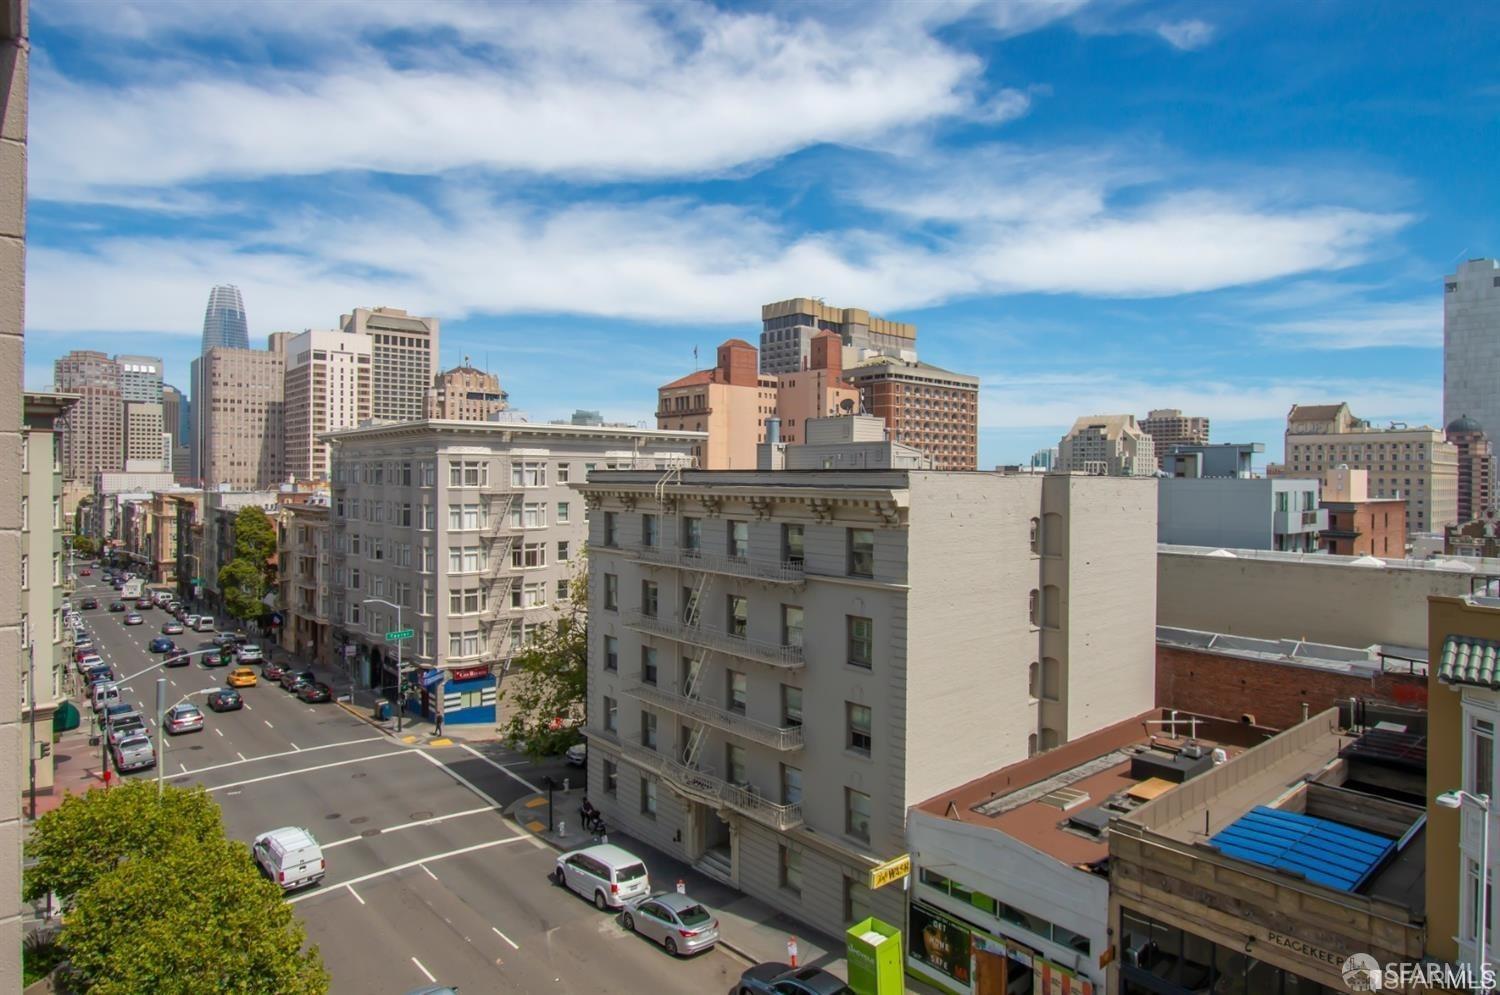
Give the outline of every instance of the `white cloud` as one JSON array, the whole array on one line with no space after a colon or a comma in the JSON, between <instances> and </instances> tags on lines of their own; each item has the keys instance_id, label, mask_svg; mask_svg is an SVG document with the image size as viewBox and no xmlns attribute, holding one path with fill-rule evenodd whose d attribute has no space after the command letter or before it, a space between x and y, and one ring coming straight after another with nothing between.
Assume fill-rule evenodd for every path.
<instances>
[{"instance_id":1,"label":"white cloud","mask_svg":"<svg viewBox=\"0 0 1500 995\"><path fill-rule=\"evenodd\" d=\"M1215 27L1199 19L1188 19L1180 21L1162 23L1156 27L1157 33L1170 44L1180 50L1194 50L1202 47L1210 42L1215 34Z\"/></svg>"},{"instance_id":2,"label":"white cloud","mask_svg":"<svg viewBox=\"0 0 1500 995\"><path fill-rule=\"evenodd\" d=\"M1442 310L1440 302L1430 300L1371 304L1317 312L1315 316L1274 322L1261 327L1282 347L1311 349L1351 349L1402 346L1437 348L1442 345Z\"/></svg>"}]
</instances>

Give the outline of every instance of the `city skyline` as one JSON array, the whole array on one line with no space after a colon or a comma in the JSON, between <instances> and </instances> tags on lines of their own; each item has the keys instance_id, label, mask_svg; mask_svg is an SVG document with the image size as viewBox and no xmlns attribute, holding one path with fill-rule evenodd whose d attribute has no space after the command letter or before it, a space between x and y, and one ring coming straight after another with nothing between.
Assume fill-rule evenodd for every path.
<instances>
[{"instance_id":1,"label":"city skyline","mask_svg":"<svg viewBox=\"0 0 1500 995\"><path fill-rule=\"evenodd\" d=\"M544 35L517 9L476 8L459 27L449 7L310 12L294 26L246 7L243 18L203 19L189 8L95 18L85 5L57 4L35 11L39 150L33 169L29 383L42 386L52 358L71 347L134 352L122 339L148 336L178 383L196 347L204 290L226 280L244 289L257 347L271 331L324 327L352 307L396 306L443 320L445 369L469 353L511 385L517 406L544 420L589 406L618 421L650 420L655 388L732 336L755 342L762 303L812 294L920 327L923 360L981 377L980 466L1024 461L1084 414L1174 407L1212 418L1219 438L1263 442L1278 460L1281 423L1290 405L1347 402L1373 420L1442 423L1442 281L1467 257L1500 255L1494 222L1473 212L1484 185L1465 165L1488 151L1483 127L1500 98L1472 24L1397 12L1350 21L1351 8L1092 3L887 8L854 22L834 8L618 8L603 18L565 7L566 31ZM417 131L405 147L359 137L394 73ZM441 90L494 127L449 131L427 108ZM260 112L297 123L257 145L221 122ZM818 101L818 116L729 112L746 89L765 91L767 109ZM311 72L317 52L336 42L360 55L330 79ZM528 109L542 92L558 95L553 120L537 120ZM403 58L436 58L444 73L425 79ZM304 142L302 128L351 140ZM548 127L593 141L547 141ZM673 91L697 94L693 107L674 104ZM96 154L69 152L88 133ZM108 94L129 76L128 103ZM152 121L205 121L166 131ZM122 37L143 42L117 61ZM106 114L130 126L93 127ZM215 60L175 58L201 48Z\"/></svg>"}]
</instances>

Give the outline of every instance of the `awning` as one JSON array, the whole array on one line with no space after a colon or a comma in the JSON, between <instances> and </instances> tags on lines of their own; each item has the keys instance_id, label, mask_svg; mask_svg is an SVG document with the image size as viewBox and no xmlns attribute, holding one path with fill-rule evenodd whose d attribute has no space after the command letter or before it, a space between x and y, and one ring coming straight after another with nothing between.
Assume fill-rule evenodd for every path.
<instances>
[{"instance_id":1,"label":"awning","mask_svg":"<svg viewBox=\"0 0 1500 995\"><path fill-rule=\"evenodd\" d=\"M1450 635L1445 638L1439 670L1439 678L1446 683L1470 685L1492 689L1500 689L1500 642L1458 635Z\"/></svg>"}]
</instances>

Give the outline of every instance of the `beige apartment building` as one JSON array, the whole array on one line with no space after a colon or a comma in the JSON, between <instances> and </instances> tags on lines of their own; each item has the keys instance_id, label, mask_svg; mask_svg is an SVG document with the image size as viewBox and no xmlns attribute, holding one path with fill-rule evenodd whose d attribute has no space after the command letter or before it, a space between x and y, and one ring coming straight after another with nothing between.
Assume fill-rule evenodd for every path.
<instances>
[{"instance_id":1,"label":"beige apartment building","mask_svg":"<svg viewBox=\"0 0 1500 995\"><path fill-rule=\"evenodd\" d=\"M126 472L171 472L170 436L165 436L163 405L159 402L136 401L124 403L124 468Z\"/></svg>"},{"instance_id":2,"label":"beige apartment building","mask_svg":"<svg viewBox=\"0 0 1500 995\"><path fill-rule=\"evenodd\" d=\"M64 475L67 480L92 482L99 472L116 472L123 469L124 416L120 365L104 353L90 350L74 350L54 361L54 389L80 397L63 417L61 428L64 438Z\"/></svg>"},{"instance_id":3,"label":"beige apartment building","mask_svg":"<svg viewBox=\"0 0 1500 995\"><path fill-rule=\"evenodd\" d=\"M253 490L276 486L285 478L284 441L284 398L287 343L292 333L272 333L267 350L214 347L192 363L195 391L193 412L200 449L198 464L203 486L212 489L224 484L235 490Z\"/></svg>"},{"instance_id":4,"label":"beige apartment building","mask_svg":"<svg viewBox=\"0 0 1500 995\"><path fill-rule=\"evenodd\" d=\"M414 316L399 308L379 307L374 309L358 308L340 318L340 330L346 334L367 335L371 339L372 395L372 419L384 422L416 421L424 418L428 396L438 370L439 344L439 319Z\"/></svg>"},{"instance_id":5,"label":"beige apartment building","mask_svg":"<svg viewBox=\"0 0 1500 995\"><path fill-rule=\"evenodd\" d=\"M298 481L327 480L329 470L328 444L320 437L327 432L360 425L372 417L372 341L370 336L308 330L291 338L286 347L286 365L284 383L285 473Z\"/></svg>"},{"instance_id":6,"label":"beige apartment building","mask_svg":"<svg viewBox=\"0 0 1500 995\"><path fill-rule=\"evenodd\" d=\"M1133 415L1095 415L1078 418L1059 444L1056 470L1108 476L1152 476L1157 472L1158 466L1152 437L1141 429Z\"/></svg>"},{"instance_id":7,"label":"beige apartment building","mask_svg":"<svg viewBox=\"0 0 1500 995\"><path fill-rule=\"evenodd\" d=\"M332 572L330 506L328 494L309 495L303 502L287 504L281 509L278 527L278 561L280 565L279 603L284 616L281 634L283 648L303 659L330 661L336 660L331 639Z\"/></svg>"},{"instance_id":8,"label":"beige apartment building","mask_svg":"<svg viewBox=\"0 0 1500 995\"><path fill-rule=\"evenodd\" d=\"M858 389L864 411L884 419L894 441L912 446L931 456L938 470L977 470L979 378L956 373L926 363L886 356L865 359L843 373L847 381Z\"/></svg>"},{"instance_id":9,"label":"beige apartment building","mask_svg":"<svg viewBox=\"0 0 1500 995\"><path fill-rule=\"evenodd\" d=\"M345 654L354 680L367 687L398 687L395 644L384 639L387 632L410 629L414 635L402 644L402 672L444 670L442 692L423 692L420 705L426 715L441 707L448 725L494 725L504 717L497 710L497 681L515 650L570 599L569 583L583 573L581 559L587 535L585 502L571 487L597 469L640 466L663 469L691 461L691 450L705 441L701 433L637 429L632 427L486 422L425 421L368 426L332 433L331 513L332 603L328 608L333 652Z\"/></svg>"},{"instance_id":10,"label":"beige apartment building","mask_svg":"<svg viewBox=\"0 0 1500 995\"><path fill-rule=\"evenodd\" d=\"M609 824L826 932L872 914L903 923L905 898L898 887L871 891L870 867L904 852L908 806L979 776L1150 708L1153 701L1156 503L1151 482L1056 474L1015 476L913 470L597 472L578 485L589 505L589 794Z\"/></svg>"},{"instance_id":11,"label":"beige apartment building","mask_svg":"<svg viewBox=\"0 0 1500 995\"><path fill-rule=\"evenodd\" d=\"M917 328L913 325L872 316L866 309L832 307L815 298L796 298L763 305L759 371L769 374L794 373L810 366L813 339L821 332L829 331L839 336L843 352L841 366L848 368L873 355L886 355L915 361Z\"/></svg>"},{"instance_id":12,"label":"beige apartment building","mask_svg":"<svg viewBox=\"0 0 1500 995\"><path fill-rule=\"evenodd\" d=\"M436 375L429 401L427 417L438 420L487 421L508 408L508 394L502 390L498 376L471 366L466 356L464 364Z\"/></svg>"},{"instance_id":13,"label":"beige apartment building","mask_svg":"<svg viewBox=\"0 0 1500 995\"><path fill-rule=\"evenodd\" d=\"M1371 498L1401 498L1407 501L1407 524L1409 533L1441 532L1445 526L1456 524L1458 512L1458 451L1438 430L1426 426L1410 427L1398 423L1381 430L1354 416L1346 403L1331 405L1293 405L1288 415L1285 436L1285 476L1320 476L1327 470L1342 466L1369 471L1369 490Z\"/></svg>"},{"instance_id":14,"label":"beige apartment building","mask_svg":"<svg viewBox=\"0 0 1500 995\"><path fill-rule=\"evenodd\" d=\"M1174 445L1192 445L1205 446L1209 444L1210 428L1210 419L1202 416L1187 416L1179 409L1155 409L1148 412L1147 416L1139 420L1139 428L1152 438L1159 469L1165 456Z\"/></svg>"}]
</instances>

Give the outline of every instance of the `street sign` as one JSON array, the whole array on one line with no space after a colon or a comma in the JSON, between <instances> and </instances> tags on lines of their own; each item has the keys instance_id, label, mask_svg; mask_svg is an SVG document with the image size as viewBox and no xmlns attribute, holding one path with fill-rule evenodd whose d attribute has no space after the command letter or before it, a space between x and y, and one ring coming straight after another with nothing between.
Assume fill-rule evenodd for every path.
<instances>
[{"instance_id":1,"label":"street sign","mask_svg":"<svg viewBox=\"0 0 1500 995\"><path fill-rule=\"evenodd\" d=\"M200 578L196 577L190 579L190 583L195 586L199 585L201 582Z\"/></svg>"},{"instance_id":2,"label":"street sign","mask_svg":"<svg viewBox=\"0 0 1500 995\"><path fill-rule=\"evenodd\" d=\"M403 629L386 633L384 638L388 642L394 642L411 639L414 635L414 630L410 629Z\"/></svg>"},{"instance_id":3,"label":"street sign","mask_svg":"<svg viewBox=\"0 0 1500 995\"><path fill-rule=\"evenodd\" d=\"M869 889L875 890L909 875L911 871L911 859L909 854L905 854L870 868L869 879Z\"/></svg>"}]
</instances>

